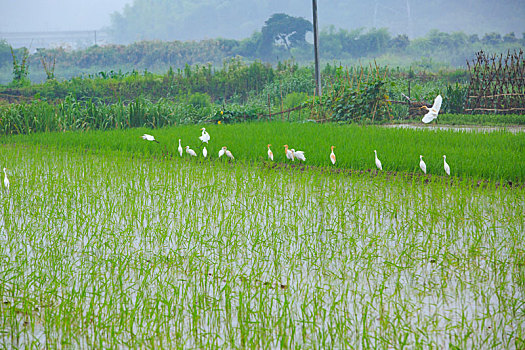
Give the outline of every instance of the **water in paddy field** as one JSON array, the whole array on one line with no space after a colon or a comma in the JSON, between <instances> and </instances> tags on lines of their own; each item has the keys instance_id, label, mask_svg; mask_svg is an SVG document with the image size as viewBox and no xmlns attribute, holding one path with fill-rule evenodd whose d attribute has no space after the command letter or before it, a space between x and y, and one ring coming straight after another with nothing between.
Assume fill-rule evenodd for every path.
<instances>
[{"instance_id":1,"label":"water in paddy field","mask_svg":"<svg viewBox=\"0 0 525 350\"><path fill-rule=\"evenodd\" d=\"M476 132L485 133L506 131L515 134L517 134L525 132L525 127L521 126L492 127L468 126L462 126L440 125L428 125L400 124L393 124L389 125L385 125L382 127L391 128L401 128L423 130L449 130L459 132Z\"/></svg>"},{"instance_id":2,"label":"water in paddy field","mask_svg":"<svg viewBox=\"0 0 525 350\"><path fill-rule=\"evenodd\" d=\"M408 347L519 348L524 335L525 227L524 190L435 183L425 185L400 179L389 181L376 177L271 170L237 164L216 164L101 157L16 149L16 166L11 171L12 192L8 195L2 192L0 228L0 341L6 347L46 346L107 347L212 347L370 347L393 348Z\"/></svg>"}]
</instances>

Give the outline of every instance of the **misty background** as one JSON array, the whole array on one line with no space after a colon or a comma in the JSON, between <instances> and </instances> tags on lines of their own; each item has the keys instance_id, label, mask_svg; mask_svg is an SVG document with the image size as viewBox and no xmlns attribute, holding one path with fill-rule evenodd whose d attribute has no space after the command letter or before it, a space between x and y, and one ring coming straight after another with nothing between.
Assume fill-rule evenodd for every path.
<instances>
[{"instance_id":1,"label":"misty background","mask_svg":"<svg viewBox=\"0 0 525 350\"><path fill-rule=\"evenodd\" d=\"M68 0L0 0L0 84L7 84L22 75L32 82L42 82L53 78L64 79L103 72L144 72L163 73L172 69L183 69L188 65L208 65L220 67L235 57L250 62L258 60L270 64L291 60L303 65L309 65L313 60L312 29L312 2L308 0L97 0L90 1ZM525 2L521 0L494 1L490 0L367 0L319 0L318 5L320 36L320 57L323 64L358 65L374 62L381 65L434 71L451 68L465 68L466 63L479 51L495 54L524 49L525 45Z\"/></svg>"},{"instance_id":2,"label":"misty background","mask_svg":"<svg viewBox=\"0 0 525 350\"><path fill-rule=\"evenodd\" d=\"M154 0L93 0L89 1L73 0L0 0L0 38L8 33L19 32L76 31L109 31L108 41L114 43L129 43L140 40L197 40L218 38L239 39L248 37L263 26L265 21L274 13L283 13L312 20L311 1L301 0ZM331 26L348 30L360 28L387 28L392 35L407 34L409 38L424 36L432 29L448 32L461 31L467 34L482 34L490 32L506 33L515 32L519 37L525 30L525 2L521 0L496 1L490 0L374 0L370 1L352 0L318 1L319 23L321 28Z\"/></svg>"}]
</instances>

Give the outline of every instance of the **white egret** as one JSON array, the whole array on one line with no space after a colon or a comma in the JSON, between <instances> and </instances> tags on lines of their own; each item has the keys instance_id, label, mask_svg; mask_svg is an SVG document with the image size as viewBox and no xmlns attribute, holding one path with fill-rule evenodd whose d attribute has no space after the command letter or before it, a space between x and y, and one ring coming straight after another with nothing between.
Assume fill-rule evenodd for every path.
<instances>
[{"instance_id":1,"label":"white egret","mask_svg":"<svg viewBox=\"0 0 525 350\"><path fill-rule=\"evenodd\" d=\"M207 156L207 150L205 146L204 145L202 152L202 153L205 159Z\"/></svg>"},{"instance_id":2,"label":"white egret","mask_svg":"<svg viewBox=\"0 0 525 350\"><path fill-rule=\"evenodd\" d=\"M141 138L148 141L152 141L157 143L161 143L155 139L154 136L147 134L145 134L141 136Z\"/></svg>"},{"instance_id":3,"label":"white egret","mask_svg":"<svg viewBox=\"0 0 525 350\"><path fill-rule=\"evenodd\" d=\"M8 170L4 167L3 169L4 173L4 186L7 192L9 192L9 188L10 184L9 179L8 181L6 170Z\"/></svg>"},{"instance_id":4,"label":"white egret","mask_svg":"<svg viewBox=\"0 0 525 350\"><path fill-rule=\"evenodd\" d=\"M267 150L268 156L268 157L272 162L274 158L273 156L273 153L270 148L271 144L269 144L267 145L268 151Z\"/></svg>"},{"instance_id":5,"label":"white egret","mask_svg":"<svg viewBox=\"0 0 525 350\"><path fill-rule=\"evenodd\" d=\"M210 139L210 137L208 133L207 133L205 128L203 128L205 127L201 128L202 133L200 137L198 138L204 143L208 143L208 142Z\"/></svg>"},{"instance_id":6,"label":"white egret","mask_svg":"<svg viewBox=\"0 0 525 350\"><path fill-rule=\"evenodd\" d=\"M426 164L423 160L422 158L424 157L421 155L420 156L420 161L419 165L422 171L426 174Z\"/></svg>"},{"instance_id":7,"label":"white egret","mask_svg":"<svg viewBox=\"0 0 525 350\"><path fill-rule=\"evenodd\" d=\"M304 156L304 151L295 151L295 149L290 150L292 151L294 157L304 162L305 160L306 162L305 154Z\"/></svg>"},{"instance_id":8,"label":"white egret","mask_svg":"<svg viewBox=\"0 0 525 350\"><path fill-rule=\"evenodd\" d=\"M381 161L380 161L377 156L377 152L378 151L374 150L375 156L375 162L376 166L379 170L383 170L382 167Z\"/></svg>"},{"instance_id":9,"label":"white egret","mask_svg":"<svg viewBox=\"0 0 525 350\"><path fill-rule=\"evenodd\" d=\"M186 146L185 149L186 149L186 153L190 155L191 156L192 156L196 157L197 155L194 150L193 150L188 146Z\"/></svg>"},{"instance_id":10,"label":"white egret","mask_svg":"<svg viewBox=\"0 0 525 350\"><path fill-rule=\"evenodd\" d=\"M450 176L450 167L448 163L446 161L446 155L443 155L444 163L444 169L446 173L446 174Z\"/></svg>"},{"instance_id":11,"label":"white egret","mask_svg":"<svg viewBox=\"0 0 525 350\"><path fill-rule=\"evenodd\" d=\"M330 159L333 165L334 164L335 166L336 161L336 157L333 150L335 147L336 146L331 146L331 150Z\"/></svg>"},{"instance_id":12,"label":"white egret","mask_svg":"<svg viewBox=\"0 0 525 350\"><path fill-rule=\"evenodd\" d=\"M233 161L234 157L231 151L226 149L225 152L226 156L227 156L231 159L232 159Z\"/></svg>"},{"instance_id":13,"label":"white egret","mask_svg":"<svg viewBox=\"0 0 525 350\"><path fill-rule=\"evenodd\" d=\"M183 149L181 145L181 139L177 140L179 141L178 151L181 157L182 157L183 153Z\"/></svg>"},{"instance_id":14,"label":"white egret","mask_svg":"<svg viewBox=\"0 0 525 350\"><path fill-rule=\"evenodd\" d=\"M225 154L227 156L231 159L234 159L234 157L231 151L228 150L226 146L223 146L221 150L219 152L219 157L220 157Z\"/></svg>"},{"instance_id":15,"label":"white egret","mask_svg":"<svg viewBox=\"0 0 525 350\"><path fill-rule=\"evenodd\" d=\"M432 108L430 109L426 106L422 106L421 109L425 109L429 112L423 117L422 122L426 123L430 123L430 122L438 117L439 111L442 103L442 99L441 95L438 95L435 99Z\"/></svg>"},{"instance_id":16,"label":"white egret","mask_svg":"<svg viewBox=\"0 0 525 350\"><path fill-rule=\"evenodd\" d=\"M288 145L284 145L285 149L286 158L291 160L294 161L294 154L291 149L288 148Z\"/></svg>"}]
</instances>

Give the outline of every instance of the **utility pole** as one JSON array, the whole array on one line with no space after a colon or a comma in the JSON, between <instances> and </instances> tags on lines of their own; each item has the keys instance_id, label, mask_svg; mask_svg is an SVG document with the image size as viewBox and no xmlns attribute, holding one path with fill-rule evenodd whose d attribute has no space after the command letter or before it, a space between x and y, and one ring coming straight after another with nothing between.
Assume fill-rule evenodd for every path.
<instances>
[{"instance_id":1,"label":"utility pole","mask_svg":"<svg viewBox=\"0 0 525 350\"><path fill-rule=\"evenodd\" d=\"M316 87L315 91L317 96L321 96L321 80L319 66L319 52L318 48L319 44L318 35L318 31L317 8L317 0L312 0L313 12L313 22L314 44L315 66L315 71Z\"/></svg>"}]
</instances>

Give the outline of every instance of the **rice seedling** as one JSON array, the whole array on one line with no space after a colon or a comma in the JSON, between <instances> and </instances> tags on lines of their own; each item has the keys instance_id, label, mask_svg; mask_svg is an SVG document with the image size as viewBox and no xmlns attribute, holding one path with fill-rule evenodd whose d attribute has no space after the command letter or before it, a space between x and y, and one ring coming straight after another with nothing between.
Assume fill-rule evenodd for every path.
<instances>
[{"instance_id":1,"label":"rice seedling","mask_svg":"<svg viewBox=\"0 0 525 350\"><path fill-rule=\"evenodd\" d=\"M431 177L427 185L400 177L354 175L319 171L274 170L259 164L164 159L151 142L129 142L127 133L93 133L85 134L52 134L28 140L20 137L0 148L0 162L10 169L11 193L0 193L0 343L3 348L117 348L242 348L519 348L525 339L523 304L525 289L525 190L497 186L493 181L479 188L469 180L452 184L440 177ZM181 129L162 129L155 132L162 145L170 139L174 148ZM248 126L248 141L259 142L250 134L257 131L263 140L275 129L262 125ZM256 151L241 152L241 140L227 144L238 158L259 157ZM313 136L308 125L303 129L292 125L281 136L302 130L294 145ZM207 128L217 148L226 140L217 127ZM345 133L364 135L370 141L369 129L344 128ZM458 139L447 133L432 142ZM389 150L380 152L386 168ZM345 152L338 152L338 161L345 162ZM188 144L195 148L199 132ZM232 134L239 131L234 126L226 128ZM266 156L266 140L260 156ZM318 157L312 149L309 159ZM337 130L329 125L324 132ZM380 130L375 135L389 135Z\"/></svg>"},{"instance_id":2,"label":"rice seedling","mask_svg":"<svg viewBox=\"0 0 525 350\"><path fill-rule=\"evenodd\" d=\"M284 145L305 151L307 160L304 164L319 167L332 166L330 159L331 145L337 146L337 162L334 167L338 169L350 169L356 171L368 171L376 168L374 150L381 155L382 168L386 172L419 173L419 155L423 155L430 176L445 176L442 156L446 154L453 178L471 178L523 183L525 176L525 139L522 134L513 134L504 130L487 133L478 133L449 130L429 130L391 129L372 126L363 127L354 125L266 122L226 125L207 125L206 129L211 137L207 149L211 159L215 159L220 149L225 146L234 154L237 161L246 162L267 162L267 145L271 142L275 163L292 163L285 158ZM126 130L54 133L10 136L3 142L37 144L67 149L71 148L101 152L112 150L128 153L136 157L153 156L157 158L176 157L179 139L200 155L203 145L199 139L201 127L187 125L153 130L142 128ZM139 135L151 134L160 141L160 145L137 142Z\"/></svg>"}]
</instances>

